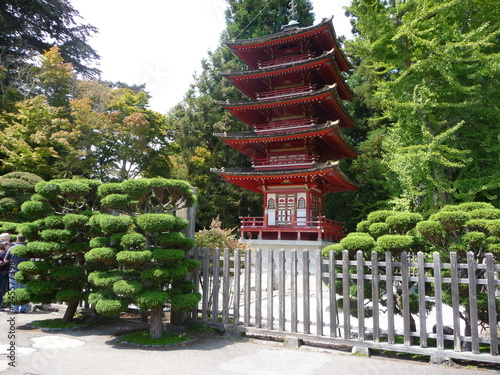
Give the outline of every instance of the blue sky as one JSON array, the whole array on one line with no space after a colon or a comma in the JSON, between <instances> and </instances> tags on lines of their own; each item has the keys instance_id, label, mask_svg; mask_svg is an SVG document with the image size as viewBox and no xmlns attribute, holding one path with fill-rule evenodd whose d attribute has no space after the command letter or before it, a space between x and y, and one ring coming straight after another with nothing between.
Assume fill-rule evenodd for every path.
<instances>
[{"instance_id":1,"label":"blue sky","mask_svg":"<svg viewBox=\"0 0 500 375\"><path fill-rule=\"evenodd\" d=\"M136 0L70 0L75 9L79 11L85 22L99 28L99 34L91 39L90 43L101 56L100 67L103 80L120 81L130 84L144 84L152 96L150 108L164 114L182 99L193 80L193 74L201 70L201 59L207 56L208 50L214 50L218 46L220 34L225 27L224 14L226 0L184 0L180 1ZM351 0L312 0L317 21L327 17L334 16L333 22L338 35L349 35L350 26L342 7L348 4Z\"/></svg>"}]
</instances>

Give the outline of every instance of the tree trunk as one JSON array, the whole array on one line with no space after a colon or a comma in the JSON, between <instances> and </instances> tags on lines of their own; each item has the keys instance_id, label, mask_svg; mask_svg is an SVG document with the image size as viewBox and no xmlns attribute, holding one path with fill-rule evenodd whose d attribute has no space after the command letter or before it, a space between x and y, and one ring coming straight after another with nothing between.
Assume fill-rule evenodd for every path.
<instances>
[{"instance_id":1,"label":"tree trunk","mask_svg":"<svg viewBox=\"0 0 500 375\"><path fill-rule=\"evenodd\" d=\"M68 305L64 315L62 319L63 323L66 323L71 322L77 310L79 303L79 301L73 301L75 302L70 302Z\"/></svg>"},{"instance_id":2,"label":"tree trunk","mask_svg":"<svg viewBox=\"0 0 500 375\"><path fill-rule=\"evenodd\" d=\"M150 326L150 338L157 339L162 337L163 331L163 326L162 322L163 314L163 305L161 306L155 307L151 309Z\"/></svg>"}]
</instances>

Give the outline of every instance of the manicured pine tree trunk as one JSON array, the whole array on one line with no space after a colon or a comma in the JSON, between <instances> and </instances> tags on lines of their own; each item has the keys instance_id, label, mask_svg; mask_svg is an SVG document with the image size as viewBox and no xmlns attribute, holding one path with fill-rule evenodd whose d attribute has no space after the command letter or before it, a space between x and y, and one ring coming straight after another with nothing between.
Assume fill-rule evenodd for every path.
<instances>
[{"instance_id":1,"label":"manicured pine tree trunk","mask_svg":"<svg viewBox=\"0 0 500 375\"><path fill-rule=\"evenodd\" d=\"M69 303L66 310L62 320L64 324L69 322L72 321L73 318L75 314L79 304L79 301L75 301Z\"/></svg>"},{"instance_id":2,"label":"manicured pine tree trunk","mask_svg":"<svg viewBox=\"0 0 500 375\"><path fill-rule=\"evenodd\" d=\"M163 316L163 305L155 307L154 306L151 310L150 327L150 338L155 338L153 339L161 338L163 333L163 326L162 322Z\"/></svg>"}]
</instances>

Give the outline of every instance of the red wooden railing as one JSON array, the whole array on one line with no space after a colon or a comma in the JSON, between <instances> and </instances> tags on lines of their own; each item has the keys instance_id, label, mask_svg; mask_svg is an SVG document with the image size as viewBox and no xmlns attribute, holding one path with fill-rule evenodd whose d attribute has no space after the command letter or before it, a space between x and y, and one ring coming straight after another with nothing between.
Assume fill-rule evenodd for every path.
<instances>
[{"instance_id":1,"label":"red wooden railing","mask_svg":"<svg viewBox=\"0 0 500 375\"><path fill-rule=\"evenodd\" d=\"M280 98L314 91L314 85L307 85L305 86L301 86L270 91L258 93L256 94L257 100L267 100L275 98Z\"/></svg>"},{"instance_id":2,"label":"red wooden railing","mask_svg":"<svg viewBox=\"0 0 500 375\"><path fill-rule=\"evenodd\" d=\"M256 159L252 160L252 166L255 168L266 168L279 167L280 169L302 167L309 166L313 165L316 161L316 157L314 156L305 155L295 156L287 155L286 158L278 158Z\"/></svg>"},{"instance_id":3,"label":"red wooden railing","mask_svg":"<svg viewBox=\"0 0 500 375\"><path fill-rule=\"evenodd\" d=\"M281 131L285 130L305 128L310 127L316 124L315 119L295 119L297 120L292 120L276 121L264 124L258 124L254 126L255 132L266 132Z\"/></svg>"},{"instance_id":4,"label":"red wooden railing","mask_svg":"<svg viewBox=\"0 0 500 375\"><path fill-rule=\"evenodd\" d=\"M258 68L263 69L275 67L282 65L289 64L289 63L302 61L310 59L314 57L314 54L310 53L306 53L308 54L295 55L276 59L262 62L258 62Z\"/></svg>"},{"instance_id":5,"label":"red wooden railing","mask_svg":"<svg viewBox=\"0 0 500 375\"><path fill-rule=\"evenodd\" d=\"M246 233L257 233L258 238L261 239L263 232L275 232L280 233L279 238L282 232L293 232L297 234L296 238L300 239L302 233L317 233L317 238L323 240L338 241L344 236L343 231L343 223L328 219L323 216L317 218L313 220L308 220L305 218L297 218L294 214L290 219L290 223L285 224L267 225L264 217L240 217L241 222L240 231L241 237L244 238Z\"/></svg>"}]
</instances>

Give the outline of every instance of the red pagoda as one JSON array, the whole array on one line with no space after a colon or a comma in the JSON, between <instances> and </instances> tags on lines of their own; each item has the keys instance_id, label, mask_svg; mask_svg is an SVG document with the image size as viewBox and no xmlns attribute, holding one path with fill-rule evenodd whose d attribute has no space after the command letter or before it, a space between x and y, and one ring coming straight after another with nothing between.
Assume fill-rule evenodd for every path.
<instances>
[{"instance_id":1,"label":"red pagoda","mask_svg":"<svg viewBox=\"0 0 500 375\"><path fill-rule=\"evenodd\" d=\"M246 101L221 103L226 109L250 127L252 131L246 133L216 134L229 145L252 159L252 168L212 170L229 182L264 195L264 217L241 217L240 238L253 240L338 241L343 237L343 224L323 217L323 197L326 193L356 190L358 186L348 180L339 167L339 159L356 158L356 152L348 143L342 132L342 128L350 128L355 124L343 105L343 101L351 99L353 95L340 74L352 68L341 50L330 18L314 26L302 28L294 21L285 27L283 32L260 38L234 41L226 44L249 66L248 70L230 72L222 74L250 98Z\"/></svg>"}]
</instances>

